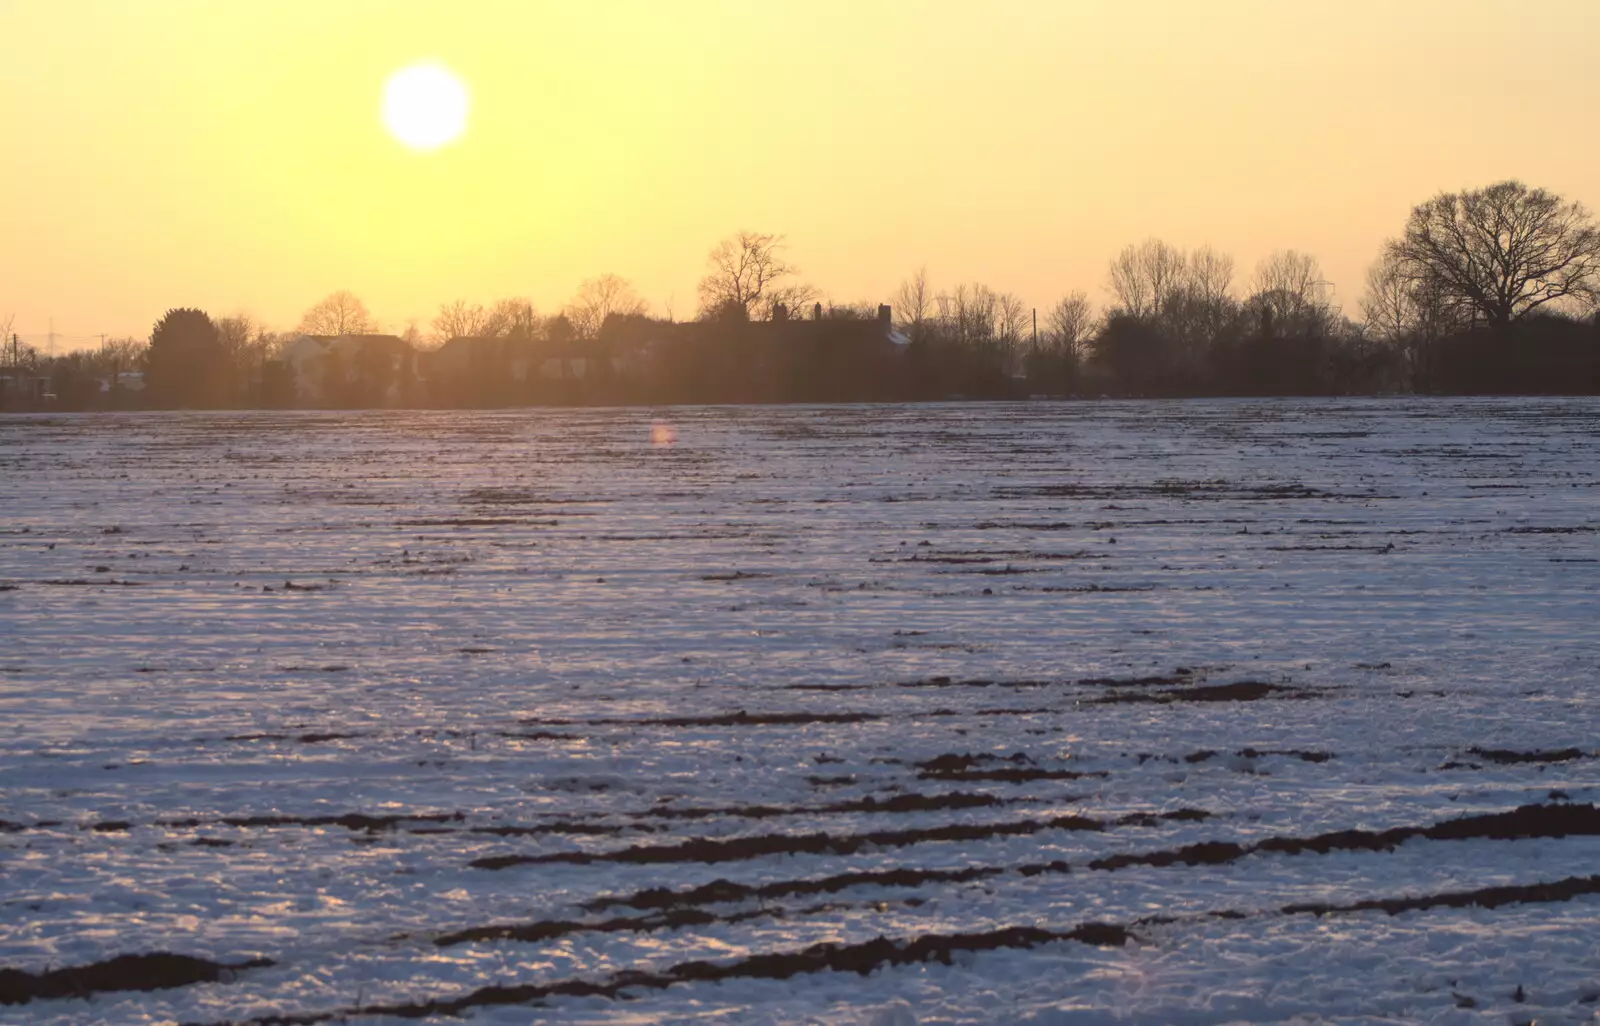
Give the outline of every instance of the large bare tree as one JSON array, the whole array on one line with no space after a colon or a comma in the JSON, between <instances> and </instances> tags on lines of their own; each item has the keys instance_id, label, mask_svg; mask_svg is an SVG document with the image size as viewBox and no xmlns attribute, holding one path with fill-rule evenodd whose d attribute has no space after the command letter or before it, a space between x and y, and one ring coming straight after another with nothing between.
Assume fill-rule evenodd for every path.
<instances>
[{"instance_id":1,"label":"large bare tree","mask_svg":"<svg viewBox=\"0 0 1600 1026\"><path fill-rule=\"evenodd\" d=\"M1086 293L1078 291L1060 300L1046 313L1045 347L1074 356L1079 356L1094 332L1094 317L1092 307Z\"/></svg>"},{"instance_id":2,"label":"large bare tree","mask_svg":"<svg viewBox=\"0 0 1600 1026\"><path fill-rule=\"evenodd\" d=\"M1121 311L1138 319L1149 319L1159 316L1174 296L1185 288L1188 278L1188 263L1184 251L1152 238L1138 245L1129 245L1112 261L1109 270L1109 287Z\"/></svg>"},{"instance_id":3,"label":"large bare tree","mask_svg":"<svg viewBox=\"0 0 1600 1026\"><path fill-rule=\"evenodd\" d=\"M1600 232L1587 210L1580 204L1511 179L1482 189L1439 195L1412 210L1402 237L1388 244L1404 282L1447 300L1459 300L1500 333L1546 304L1576 301L1587 304L1600 300Z\"/></svg>"},{"instance_id":4,"label":"large bare tree","mask_svg":"<svg viewBox=\"0 0 1600 1026\"><path fill-rule=\"evenodd\" d=\"M335 336L376 332L378 328L377 321L358 297L348 290L340 290L334 292L306 311L300 323L300 330L306 334Z\"/></svg>"},{"instance_id":5,"label":"large bare tree","mask_svg":"<svg viewBox=\"0 0 1600 1026\"><path fill-rule=\"evenodd\" d=\"M592 339L597 337L607 317L612 315L635 316L646 313L650 305L638 295L629 281L615 274L607 274L582 282L577 294L563 311L577 338Z\"/></svg>"},{"instance_id":6,"label":"large bare tree","mask_svg":"<svg viewBox=\"0 0 1600 1026\"><path fill-rule=\"evenodd\" d=\"M799 271L784 259L785 240L782 235L741 231L735 235L720 242L708 255L708 272L699 283L699 297L702 316L718 315L731 311L750 317L769 317L778 305L797 308L817 298L818 292L810 286L793 280Z\"/></svg>"}]
</instances>

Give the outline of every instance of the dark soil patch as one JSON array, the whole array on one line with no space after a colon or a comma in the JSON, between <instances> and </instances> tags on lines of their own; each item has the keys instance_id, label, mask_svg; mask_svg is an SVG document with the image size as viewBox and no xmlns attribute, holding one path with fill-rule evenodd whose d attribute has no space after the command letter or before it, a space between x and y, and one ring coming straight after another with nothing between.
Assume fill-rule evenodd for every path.
<instances>
[{"instance_id":1,"label":"dark soil patch","mask_svg":"<svg viewBox=\"0 0 1600 1026\"><path fill-rule=\"evenodd\" d=\"M1095 677L1078 679L1075 683L1081 686L1095 686L1115 688L1141 687L1180 686L1190 684L1191 674L1175 674L1131 677Z\"/></svg>"},{"instance_id":2,"label":"dark soil patch","mask_svg":"<svg viewBox=\"0 0 1600 1026\"><path fill-rule=\"evenodd\" d=\"M304 744L314 744L332 741L359 738L361 734L336 732L315 732L296 735L281 733L264 732L258 733L230 735L223 739L227 741L291 741Z\"/></svg>"},{"instance_id":3,"label":"dark soil patch","mask_svg":"<svg viewBox=\"0 0 1600 1026\"><path fill-rule=\"evenodd\" d=\"M657 915L642 917L623 917L594 923L554 920L523 924L494 925L463 930L437 936L433 942L441 948L465 943L507 940L530 943L538 943L575 933L588 932L649 932L655 930L708 925L722 921L722 917L697 909L677 909Z\"/></svg>"},{"instance_id":4,"label":"dark soil patch","mask_svg":"<svg viewBox=\"0 0 1600 1026\"><path fill-rule=\"evenodd\" d=\"M113 586L132 587L143 586L144 582L131 581L119 579L101 579L97 580L79 579L52 579L36 582L43 585L54 586Z\"/></svg>"},{"instance_id":5,"label":"dark soil patch","mask_svg":"<svg viewBox=\"0 0 1600 1026\"><path fill-rule=\"evenodd\" d=\"M401 527L480 527L503 526L557 526L558 521L551 519L532 519L512 517L463 517L455 518L400 520L395 525Z\"/></svg>"},{"instance_id":6,"label":"dark soil patch","mask_svg":"<svg viewBox=\"0 0 1600 1026\"><path fill-rule=\"evenodd\" d=\"M1316 693L1303 689L1297 689L1264 682L1247 681L1227 684L1187 687L1148 692L1117 692L1092 700L1090 704L1170 704L1182 702L1240 702L1261 700L1276 694L1293 694L1297 696L1308 696Z\"/></svg>"},{"instance_id":7,"label":"dark soil patch","mask_svg":"<svg viewBox=\"0 0 1600 1026\"><path fill-rule=\"evenodd\" d=\"M1332 753L1309 750L1285 749L1270 749L1260 750L1246 747L1234 753L1240 758L1255 759L1270 756L1294 758L1311 763L1325 763L1333 757ZM1192 764L1204 762L1216 757L1221 754L1213 750L1198 750L1183 757L1183 762Z\"/></svg>"},{"instance_id":8,"label":"dark soil patch","mask_svg":"<svg viewBox=\"0 0 1600 1026\"><path fill-rule=\"evenodd\" d=\"M904 794L881 800L870 796L861 799L819 806L745 806L698 808L662 808L634 814L635 818L699 819L720 817L769 818L803 815L861 813L900 813L954 810L1009 805L1014 801L987 795L954 792L936 795Z\"/></svg>"},{"instance_id":9,"label":"dark soil patch","mask_svg":"<svg viewBox=\"0 0 1600 1026\"><path fill-rule=\"evenodd\" d=\"M335 816L316 816L308 817L273 815L242 817L226 817L211 821L197 819L165 820L156 821L159 826L191 829L211 825L224 825L239 828L316 827L337 826L352 831L363 831L371 833L393 830L406 823L447 823L465 820L462 813L436 814L386 815L377 816L355 813L347 813Z\"/></svg>"},{"instance_id":10,"label":"dark soil patch","mask_svg":"<svg viewBox=\"0 0 1600 1026\"><path fill-rule=\"evenodd\" d=\"M732 572L704 575L699 579L708 582L728 582L771 578L771 573L737 571Z\"/></svg>"},{"instance_id":11,"label":"dark soil patch","mask_svg":"<svg viewBox=\"0 0 1600 1026\"><path fill-rule=\"evenodd\" d=\"M1577 748L1537 751L1521 751L1502 749L1487 749L1474 747L1467 750L1472 755L1500 764L1545 763L1558 763L1585 758L1587 753Z\"/></svg>"},{"instance_id":12,"label":"dark soil patch","mask_svg":"<svg viewBox=\"0 0 1600 1026\"><path fill-rule=\"evenodd\" d=\"M108 960L87 965L35 973L0 967L0 1005L25 1004L33 1000L89 997L97 993L117 991L149 991L175 988L204 982L227 982L238 971L275 965L271 959L256 959L240 963L226 964L189 956L162 952L140 955L122 955Z\"/></svg>"},{"instance_id":13,"label":"dark soil patch","mask_svg":"<svg viewBox=\"0 0 1600 1026\"><path fill-rule=\"evenodd\" d=\"M1031 765L1034 761L1024 753L1019 751L1009 756L1000 756L982 753L975 754L969 753L962 754L950 753L916 764L916 768L926 773L937 774L966 771L978 765L1008 762L1017 765Z\"/></svg>"},{"instance_id":14,"label":"dark soil patch","mask_svg":"<svg viewBox=\"0 0 1600 1026\"><path fill-rule=\"evenodd\" d=\"M1105 830L1105 825L1097 820L1072 815L1043 820L1026 820L988 824L958 825L836 836L824 833L797 835L762 835L725 839L697 838L674 845L637 846L605 853L565 852L535 856L513 855L483 857L468 863L471 868L497 870L526 865L561 864L651 864L696 862L710 864L753 859L782 854L815 854L852 855L870 846L882 848L946 841L974 841L1005 836L1025 836L1049 830Z\"/></svg>"},{"instance_id":15,"label":"dark soil patch","mask_svg":"<svg viewBox=\"0 0 1600 1026\"><path fill-rule=\"evenodd\" d=\"M1198 822L1213 818L1214 814L1205 810L1188 807L1162 813L1132 813L1119 817L1116 821L1117 825L1156 826L1165 821L1188 822Z\"/></svg>"},{"instance_id":16,"label":"dark soil patch","mask_svg":"<svg viewBox=\"0 0 1600 1026\"><path fill-rule=\"evenodd\" d=\"M653 726L682 728L732 726L787 726L811 724L840 724L870 722L886 719L884 715L861 712L827 713L796 712L788 713L752 714L742 711L715 716L599 719L586 721L530 719L519 721L525 725L570 726Z\"/></svg>"},{"instance_id":17,"label":"dark soil patch","mask_svg":"<svg viewBox=\"0 0 1600 1026\"><path fill-rule=\"evenodd\" d=\"M1078 771L1032 767L1002 767L998 768L939 771L925 771L918 774L918 779L931 780L974 782L1022 783L1040 780L1072 780L1084 778L1104 778L1110 775L1104 771Z\"/></svg>"},{"instance_id":18,"label":"dark soil patch","mask_svg":"<svg viewBox=\"0 0 1600 1026\"><path fill-rule=\"evenodd\" d=\"M1052 682L1043 680L1022 680L1004 681L982 678L956 679L946 676L935 676L919 680L899 682L894 685L901 688L950 688L954 687L975 688L983 688L998 687L1020 689L1038 688L1051 686Z\"/></svg>"}]
</instances>

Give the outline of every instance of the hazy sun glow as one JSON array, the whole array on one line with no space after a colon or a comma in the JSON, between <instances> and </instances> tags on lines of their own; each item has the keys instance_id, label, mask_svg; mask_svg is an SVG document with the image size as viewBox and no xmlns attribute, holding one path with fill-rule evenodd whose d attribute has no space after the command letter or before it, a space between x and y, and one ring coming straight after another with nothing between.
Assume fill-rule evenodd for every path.
<instances>
[{"instance_id":1,"label":"hazy sun glow","mask_svg":"<svg viewBox=\"0 0 1600 1026\"><path fill-rule=\"evenodd\" d=\"M392 135L407 147L418 150L433 150L457 139L465 129L470 102L468 92L463 82L445 67L432 63L420 63L401 69L388 80L384 92L382 115L384 123Z\"/></svg>"}]
</instances>

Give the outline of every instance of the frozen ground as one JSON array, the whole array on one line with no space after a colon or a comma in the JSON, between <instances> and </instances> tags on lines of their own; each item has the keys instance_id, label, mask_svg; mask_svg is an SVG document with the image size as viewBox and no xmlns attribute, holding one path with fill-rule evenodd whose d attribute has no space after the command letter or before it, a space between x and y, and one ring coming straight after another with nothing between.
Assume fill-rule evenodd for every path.
<instances>
[{"instance_id":1,"label":"frozen ground","mask_svg":"<svg viewBox=\"0 0 1600 1026\"><path fill-rule=\"evenodd\" d=\"M1600 741L1600 402L1410 400L1134 403L453 413L131 415L0 419L0 1000L0 1020L22 1022L396 1021L426 1013L492 1023L862 1023L1587 1022L1600 999ZM106 961L164 951L185 960Z\"/></svg>"}]
</instances>

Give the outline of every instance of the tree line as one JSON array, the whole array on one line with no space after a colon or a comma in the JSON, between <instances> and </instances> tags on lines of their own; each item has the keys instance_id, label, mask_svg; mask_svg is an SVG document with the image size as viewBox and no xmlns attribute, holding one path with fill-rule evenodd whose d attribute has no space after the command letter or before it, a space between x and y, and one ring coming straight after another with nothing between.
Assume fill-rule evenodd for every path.
<instances>
[{"instance_id":1,"label":"tree line","mask_svg":"<svg viewBox=\"0 0 1600 1026\"><path fill-rule=\"evenodd\" d=\"M898 359L885 361L882 348L834 346L821 364L794 341L828 334L756 331L749 326L806 319L828 323L877 321L878 304L831 304L787 261L783 236L743 231L709 252L695 319L680 326L670 310L657 319L627 280L610 274L588 280L559 312L545 317L527 299L443 303L425 333L414 323L400 337L425 356L409 371L426 379L427 352L458 338L503 340L503 351L556 362L582 360L604 372L519 391L507 388L491 367L477 391L414 387L399 393L407 405L859 398L882 399L1004 398L1031 395L1195 396L1414 393L1600 393L1600 230L1582 204L1509 180L1480 189L1440 194L1414 207L1397 237L1384 243L1353 316L1338 307L1316 257L1292 249L1272 253L1241 280L1232 257L1207 246L1189 252L1156 239L1128 246L1108 263L1103 310L1078 290L1040 311L1007 292L974 282L936 290L923 270L908 277L890 298ZM358 297L341 290L306 311L295 332L273 332L247 315L212 319L199 310L172 309L145 340L116 340L99 351L30 362L50 374L59 405L294 406L300 396L283 347L300 335L347 336L377 333L377 321ZM752 359L758 337L796 352ZM663 336L672 339L652 361L631 358ZM143 392L118 387L128 371L143 373ZM369 389L352 391L349 406L373 403ZM871 339L857 329L836 339Z\"/></svg>"}]
</instances>

